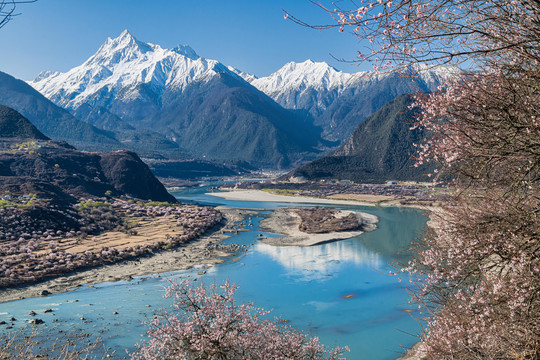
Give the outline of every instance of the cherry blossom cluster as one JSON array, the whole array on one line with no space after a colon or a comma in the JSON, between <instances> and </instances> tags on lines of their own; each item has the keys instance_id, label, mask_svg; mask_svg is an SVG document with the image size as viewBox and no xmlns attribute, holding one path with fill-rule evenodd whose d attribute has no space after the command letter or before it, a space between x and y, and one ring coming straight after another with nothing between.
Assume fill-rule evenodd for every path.
<instances>
[{"instance_id":1,"label":"cherry blossom cluster","mask_svg":"<svg viewBox=\"0 0 540 360\"><path fill-rule=\"evenodd\" d=\"M279 319L269 320L267 316L269 312L255 307L250 303L241 305L233 298L238 287L227 282L219 286L215 283L208 286L201 284L197 287L192 287L192 282L185 279L178 283L174 281L166 290L166 297L173 299L174 312L162 312L155 315L152 320L146 323L149 328L147 335L149 339L143 344L138 346L138 351L132 355L132 359L150 360L155 359L242 359L246 360L265 359L285 360L292 359L298 360L341 359L342 352L349 349L336 347L326 350L316 337L311 337L292 328Z\"/></svg>"},{"instance_id":2,"label":"cherry blossom cluster","mask_svg":"<svg viewBox=\"0 0 540 360\"><path fill-rule=\"evenodd\" d=\"M472 65L483 66L487 54L494 58L505 58L509 48L519 52L521 57L538 59L537 31L539 11L538 3L525 0L419 0L415 1L399 0L361 0L357 2L333 2L329 0L315 3L330 15L333 21L326 24L311 24L287 12L285 18L305 26L317 29L337 29L342 32L348 31L360 39L362 48L358 51L358 62L371 61L376 69L384 69L407 66L414 63L437 64L455 64L466 63L468 67Z\"/></svg>"},{"instance_id":3,"label":"cherry blossom cluster","mask_svg":"<svg viewBox=\"0 0 540 360\"><path fill-rule=\"evenodd\" d=\"M507 71L515 64L507 64L498 68L490 67L481 73L465 75L447 83L444 91L420 97L418 101L424 109L419 123L435 135L424 144L418 160L434 159L442 165L437 178L450 177L456 190L454 199L439 213L433 215L439 224L433 236L425 239L410 269L418 271L424 276L417 298L439 306L430 320L425 339L428 350L441 358L507 358L511 355L526 358L538 356L540 327L537 316L540 312L540 258L538 254L540 247L540 197L540 126L538 122L540 97L538 83L540 67L532 68L526 76L520 68L516 71Z\"/></svg>"}]
</instances>

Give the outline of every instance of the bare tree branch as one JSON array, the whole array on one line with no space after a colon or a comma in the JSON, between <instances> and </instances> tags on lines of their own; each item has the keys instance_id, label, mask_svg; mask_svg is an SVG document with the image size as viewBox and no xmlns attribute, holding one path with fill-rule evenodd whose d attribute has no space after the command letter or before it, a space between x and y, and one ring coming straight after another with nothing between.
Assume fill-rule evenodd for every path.
<instances>
[{"instance_id":1,"label":"bare tree branch","mask_svg":"<svg viewBox=\"0 0 540 360\"><path fill-rule=\"evenodd\" d=\"M36 0L0 0L0 29L4 26L10 21L11 21L13 17L20 15L20 13L15 13L16 5L20 4L31 3L38 1Z\"/></svg>"}]
</instances>

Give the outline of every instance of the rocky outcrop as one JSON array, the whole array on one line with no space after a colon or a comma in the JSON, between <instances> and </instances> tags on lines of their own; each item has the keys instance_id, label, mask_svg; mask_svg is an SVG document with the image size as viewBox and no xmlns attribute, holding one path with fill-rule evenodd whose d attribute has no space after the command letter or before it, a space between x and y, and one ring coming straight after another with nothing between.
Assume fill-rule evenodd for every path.
<instances>
[{"instance_id":1,"label":"rocky outcrop","mask_svg":"<svg viewBox=\"0 0 540 360\"><path fill-rule=\"evenodd\" d=\"M299 230L306 233L313 234L326 233L344 231L359 230L362 225L357 215L354 212L346 213L332 208L316 207L314 208L302 208L294 210L299 217L301 221L299 226Z\"/></svg>"},{"instance_id":2,"label":"rocky outcrop","mask_svg":"<svg viewBox=\"0 0 540 360\"><path fill-rule=\"evenodd\" d=\"M164 187L154 176L147 165L134 153L134 152L122 150L100 155L100 164L103 174L109 183L112 184L116 191L128 194L138 198L159 201L176 202L176 199L166 191Z\"/></svg>"}]
</instances>

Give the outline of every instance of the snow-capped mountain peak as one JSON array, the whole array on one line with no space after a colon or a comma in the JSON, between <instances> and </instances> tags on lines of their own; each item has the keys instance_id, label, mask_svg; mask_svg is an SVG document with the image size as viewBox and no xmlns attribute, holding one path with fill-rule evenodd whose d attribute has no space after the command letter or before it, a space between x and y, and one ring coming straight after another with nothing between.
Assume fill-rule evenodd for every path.
<instances>
[{"instance_id":1,"label":"snow-capped mountain peak","mask_svg":"<svg viewBox=\"0 0 540 360\"><path fill-rule=\"evenodd\" d=\"M122 31L122 32L118 37L114 38L107 38L107 39L103 46L105 46L109 45L113 47L123 47L132 45L136 45L137 43L141 43L126 29Z\"/></svg>"},{"instance_id":2,"label":"snow-capped mountain peak","mask_svg":"<svg viewBox=\"0 0 540 360\"><path fill-rule=\"evenodd\" d=\"M143 53L154 50L152 45L138 41L129 31L125 30L116 38L108 38L105 42L88 61L91 62L96 62L96 60L109 60L113 61L122 59L127 60L131 59Z\"/></svg>"},{"instance_id":3,"label":"snow-capped mountain peak","mask_svg":"<svg viewBox=\"0 0 540 360\"><path fill-rule=\"evenodd\" d=\"M330 90L341 87L351 79L352 75L338 70L324 62L315 62L310 59L300 63L290 62L286 64L276 72L267 77L254 80L252 84L264 92L268 94L286 89L305 89L309 88Z\"/></svg>"},{"instance_id":4,"label":"snow-capped mountain peak","mask_svg":"<svg viewBox=\"0 0 540 360\"><path fill-rule=\"evenodd\" d=\"M38 74L34 81L40 81L52 76L55 76L59 74L59 72L46 70L47 71L43 71Z\"/></svg>"},{"instance_id":5,"label":"snow-capped mountain peak","mask_svg":"<svg viewBox=\"0 0 540 360\"><path fill-rule=\"evenodd\" d=\"M43 72L28 83L58 105L71 110L75 110L84 103L93 106L104 106L108 100L114 97L126 100L133 100L150 96L159 107L160 97L166 89L176 89L180 91L194 81L208 80L219 72L229 71L217 61L201 58L189 45L180 45L172 49L166 49L154 44L142 42L137 39L128 31L124 30L117 38L108 38L91 57L82 64L64 73Z\"/></svg>"},{"instance_id":6,"label":"snow-capped mountain peak","mask_svg":"<svg viewBox=\"0 0 540 360\"><path fill-rule=\"evenodd\" d=\"M433 90L436 89L442 80L446 80L450 78L455 77L464 72L456 66L441 66L431 65L420 63L411 65L406 69L405 74L412 77L417 77L421 79L426 83L428 87L432 88Z\"/></svg>"},{"instance_id":7,"label":"snow-capped mountain peak","mask_svg":"<svg viewBox=\"0 0 540 360\"><path fill-rule=\"evenodd\" d=\"M231 66L227 66L227 69L232 72L239 76L247 82L250 83L257 79L259 79L254 75L246 72L242 72L242 71Z\"/></svg>"},{"instance_id":8,"label":"snow-capped mountain peak","mask_svg":"<svg viewBox=\"0 0 540 360\"><path fill-rule=\"evenodd\" d=\"M355 78L355 74L346 73L338 70L324 62L315 62L311 60L307 60L301 63L293 62L286 63L282 68L266 77L261 78L251 81L251 84L268 95L281 105L287 108L300 109L310 109L314 115L318 115L327 108L330 103L346 89L349 83Z\"/></svg>"},{"instance_id":9,"label":"snow-capped mountain peak","mask_svg":"<svg viewBox=\"0 0 540 360\"><path fill-rule=\"evenodd\" d=\"M310 59L300 63L294 62L287 63L277 71L267 76L250 81L250 83L287 108L301 108L307 104L300 99L308 97L313 100L316 92L332 93L332 97L338 96L348 89L363 88L371 84L395 77L414 80L418 79L424 82L429 89L435 90L440 81L458 75L461 71L458 67L415 65L397 72L380 73L375 71L362 71L354 73L347 73L339 70L324 62L315 62ZM321 101L317 101L316 107L325 106Z\"/></svg>"},{"instance_id":10,"label":"snow-capped mountain peak","mask_svg":"<svg viewBox=\"0 0 540 360\"><path fill-rule=\"evenodd\" d=\"M265 77L254 80L250 83L268 95L285 108L300 110L307 110L316 120L316 124L321 125L329 139L336 140L345 140L360 121L380 108L383 104L404 93L427 92L436 90L442 81L459 73L460 69L440 66L432 67L419 65L397 71L388 72L362 71L354 73L348 73L340 71L326 63L308 60L300 63L289 62L277 71Z\"/></svg>"}]
</instances>

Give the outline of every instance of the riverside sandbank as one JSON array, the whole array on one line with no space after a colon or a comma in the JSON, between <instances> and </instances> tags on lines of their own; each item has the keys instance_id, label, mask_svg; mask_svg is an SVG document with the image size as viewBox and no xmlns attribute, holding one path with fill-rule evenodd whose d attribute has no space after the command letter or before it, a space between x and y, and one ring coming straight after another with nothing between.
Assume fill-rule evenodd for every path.
<instances>
[{"instance_id":1,"label":"riverside sandbank","mask_svg":"<svg viewBox=\"0 0 540 360\"><path fill-rule=\"evenodd\" d=\"M235 190L231 191L227 191L207 193L209 195L219 197L228 200L249 201L272 202L301 203L325 204L342 205L369 206L374 206L377 204L363 201L347 200L339 199L341 200L301 196L294 196L274 194L260 190Z\"/></svg>"}]
</instances>

